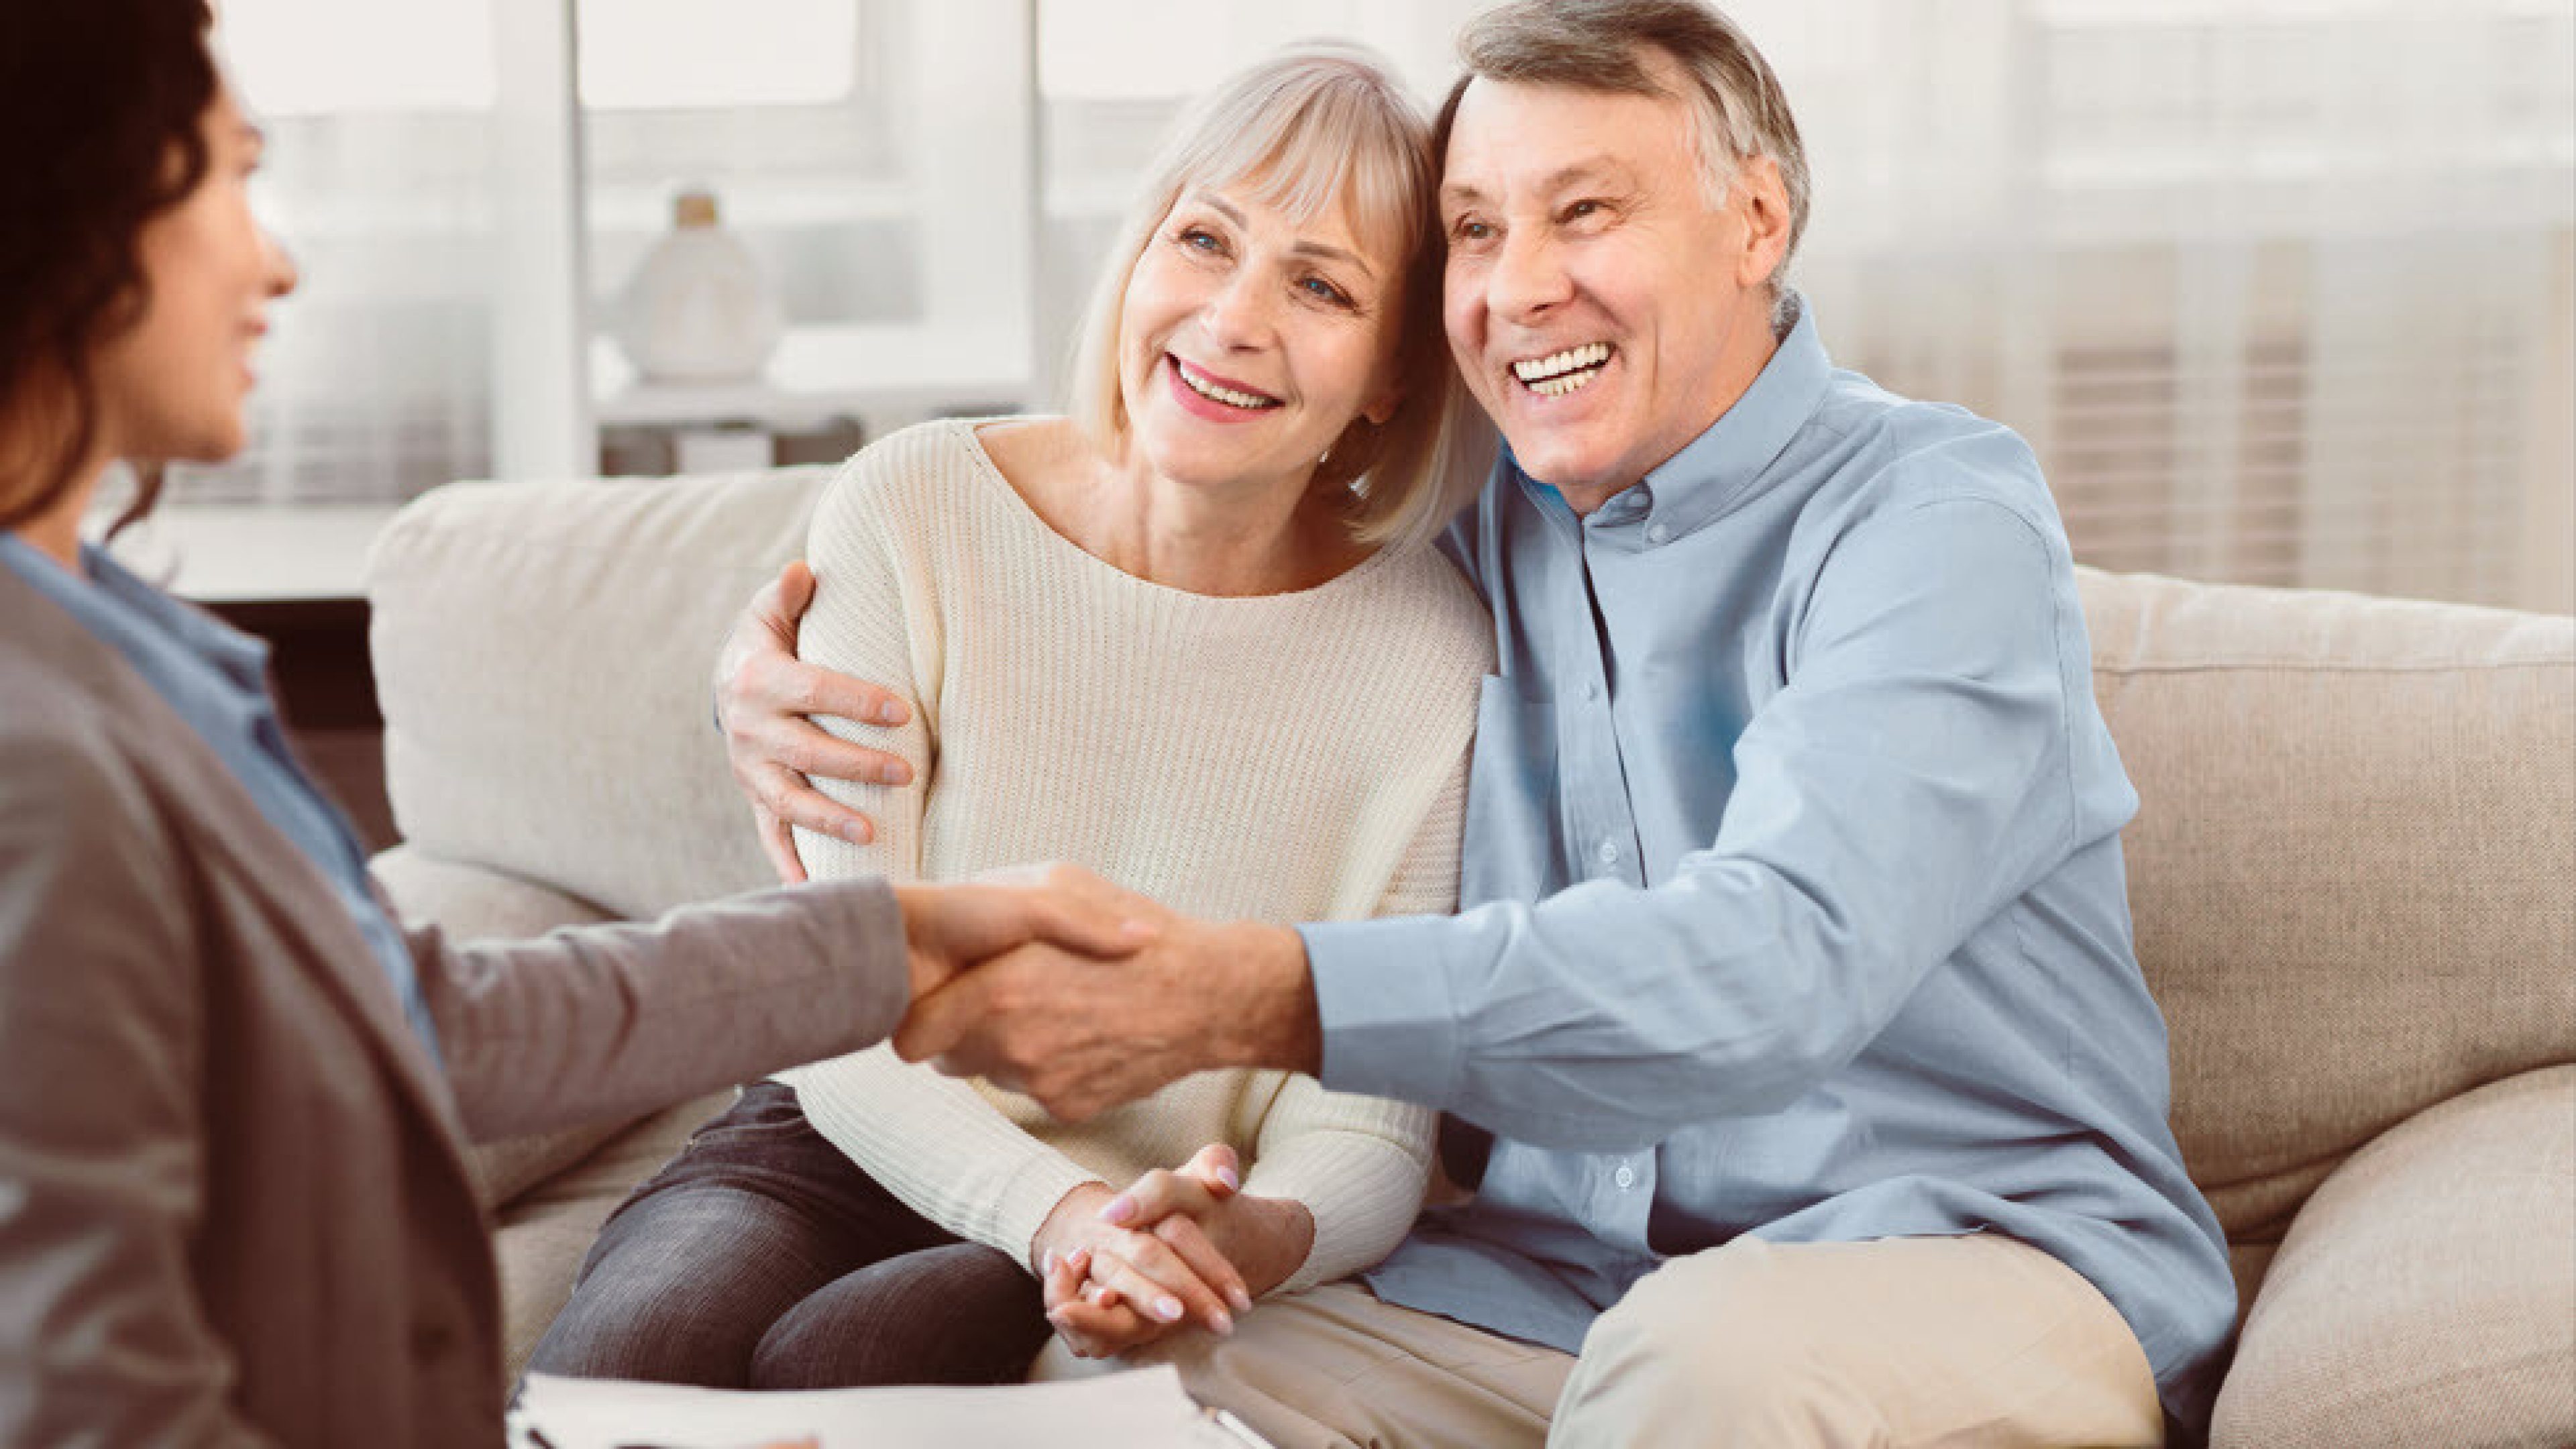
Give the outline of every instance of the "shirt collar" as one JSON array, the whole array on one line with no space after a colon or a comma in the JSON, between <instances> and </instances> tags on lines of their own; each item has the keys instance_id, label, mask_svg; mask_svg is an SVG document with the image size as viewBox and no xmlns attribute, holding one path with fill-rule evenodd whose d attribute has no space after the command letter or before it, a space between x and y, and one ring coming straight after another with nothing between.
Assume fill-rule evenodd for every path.
<instances>
[{"instance_id":1,"label":"shirt collar","mask_svg":"<svg viewBox=\"0 0 2576 1449\"><path fill-rule=\"evenodd\" d=\"M99 639L114 648L185 715L192 704L240 712L246 699L264 704L269 649L265 643L155 589L94 544L81 545L82 572L77 574L13 533L0 531L0 562Z\"/></svg>"},{"instance_id":2,"label":"shirt collar","mask_svg":"<svg viewBox=\"0 0 2576 1449\"><path fill-rule=\"evenodd\" d=\"M1586 521L1598 528L1642 528L1657 543L1679 537L1719 517L1754 496L1771 466L1822 402L1833 367L1820 338L1811 305L1794 290L1786 297L1791 324L1754 384L1705 431L1637 484L1612 497ZM1544 506L1566 509L1561 493L1520 471L1515 460L1511 466L1527 491Z\"/></svg>"}]
</instances>

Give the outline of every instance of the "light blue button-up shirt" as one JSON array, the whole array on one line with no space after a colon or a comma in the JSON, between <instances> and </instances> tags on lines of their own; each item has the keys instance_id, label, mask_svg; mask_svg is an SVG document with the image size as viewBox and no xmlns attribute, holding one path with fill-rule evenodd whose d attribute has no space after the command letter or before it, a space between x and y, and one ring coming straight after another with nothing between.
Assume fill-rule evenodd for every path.
<instances>
[{"instance_id":1,"label":"light blue button-up shirt","mask_svg":"<svg viewBox=\"0 0 2576 1449\"><path fill-rule=\"evenodd\" d=\"M337 893L385 972L414 1031L437 1059L439 1044L404 937L378 900L366 867L366 850L346 818L304 771L294 756L267 682L268 645L160 593L99 549L83 545L84 577L76 576L15 534L0 530L0 567L6 567L122 656L199 736L245 788L267 821L299 849Z\"/></svg>"},{"instance_id":2,"label":"light blue button-up shirt","mask_svg":"<svg viewBox=\"0 0 2576 1449\"><path fill-rule=\"evenodd\" d=\"M1801 315L1756 383L1705 435L1586 518L1506 458L1450 547L1493 606L1500 660L1480 703L1459 915L1305 927L1324 1035L1324 1083L1443 1108L1491 1152L1474 1202L1432 1213L1368 1281L1384 1299L1573 1352L1599 1312L1661 1261L1751 1233L1781 1243L1998 1230L2051 1252L2100 1288L2135 1331L2177 1421L2204 1424L2236 1299L2218 1224L2184 1170L2169 1127L2166 1031L2134 957L2118 833L2138 804L2091 694L2088 648L2067 541L2033 455L2014 433L1956 408L1905 401L1830 363L1811 316Z\"/></svg>"}]
</instances>

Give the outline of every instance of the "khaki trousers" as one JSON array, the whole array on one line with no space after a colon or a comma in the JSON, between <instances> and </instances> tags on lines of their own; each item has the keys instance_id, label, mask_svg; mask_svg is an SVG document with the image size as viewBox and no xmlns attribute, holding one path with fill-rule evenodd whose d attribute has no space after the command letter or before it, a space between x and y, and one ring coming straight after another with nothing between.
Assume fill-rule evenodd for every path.
<instances>
[{"instance_id":1,"label":"khaki trousers","mask_svg":"<svg viewBox=\"0 0 2576 1449\"><path fill-rule=\"evenodd\" d=\"M1777 1246L1750 1238L1665 1264L1595 1322L1579 1358L1380 1302L1363 1287L1347 1282L1258 1306L1228 1340L1193 1332L1151 1347L1130 1361L1175 1363L1198 1399L1233 1410L1282 1449L1368 1449L1659 1446L2156 1446L2163 1422L2149 1365L2125 1322L2089 1282L2042 1252L1997 1234ZM1049 1369L1070 1364L1057 1342Z\"/></svg>"}]
</instances>

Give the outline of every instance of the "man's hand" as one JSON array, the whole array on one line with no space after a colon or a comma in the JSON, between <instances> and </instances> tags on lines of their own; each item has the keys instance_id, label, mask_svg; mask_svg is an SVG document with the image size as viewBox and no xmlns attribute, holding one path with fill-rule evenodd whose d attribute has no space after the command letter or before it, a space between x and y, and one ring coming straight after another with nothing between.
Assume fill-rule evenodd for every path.
<instances>
[{"instance_id":1,"label":"man's hand","mask_svg":"<svg viewBox=\"0 0 2576 1449\"><path fill-rule=\"evenodd\" d=\"M904 918L913 995L917 1004L965 970L998 955L1042 945L1082 961L1129 956L1156 938L1162 928L1150 913L1127 909L1130 900L1081 887L1094 878L1075 871L1081 882L1067 880L1058 866L1032 873L956 884L904 883L893 888Z\"/></svg>"},{"instance_id":2,"label":"man's hand","mask_svg":"<svg viewBox=\"0 0 2576 1449\"><path fill-rule=\"evenodd\" d=\"M795 851L790 824L864 845L873 838L873 824L863 815L813 790L806 776L892 785L909 782L912 767L900 758L836 738L812 722L811 716L828 715L868 724L901 725L911 716L907 703L881 688L804 662L796 657L799 622L812 600L816 580L800 560L755 594L719 651L713 686L731 768L737 783L750 800L764 850L783 882L802 883L807 877Z\"/></svg>"},{"instance_id":3,"label":"man's hand","mask_svg":"<svg viewBox=\"0 0 2576 1449\"><path fill-rule=\"evenodd\" d=\"M1320 1065L1320 1029L1302 941L1289 929L1247 924L1216 925L1178 915L1069 866L1048 871L1053 887L1088 901L1105 918L1133 918L1159 923L1155 941L1121 960L1038 942L1006 953L917 1000L893 1041L905 1060L935 1059L941 1071L980 1076L1033 1097L1059 1118L1076 1122L1197 1070L1227 1066L1263 1066L1312 1072Z\"/></svg>"}]
</instances>

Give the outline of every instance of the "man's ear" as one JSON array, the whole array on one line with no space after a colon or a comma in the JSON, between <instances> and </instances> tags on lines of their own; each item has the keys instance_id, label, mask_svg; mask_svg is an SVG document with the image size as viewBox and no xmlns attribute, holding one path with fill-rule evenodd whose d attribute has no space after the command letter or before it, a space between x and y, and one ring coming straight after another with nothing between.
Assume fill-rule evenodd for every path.
<instances>
[{"instance_id":1,"label":"man's ear","mask_svg":"<svg viewBox=\"0 0 2576 1449\"><path fill-rule=\"evenodd\" d=\"M1741 163L1730 198L1747 227L1744 243L1736 258L1736 282L1749 290L1767 283L1777 271L1791 242L1791 211L1778 163L1770 157L1755 157Z\"/></svg>"}]
</instances>

